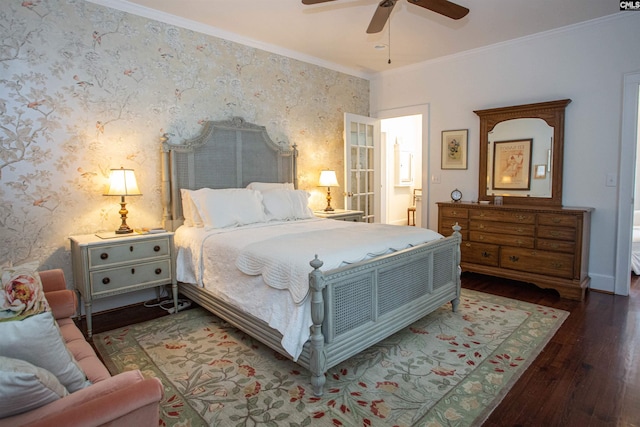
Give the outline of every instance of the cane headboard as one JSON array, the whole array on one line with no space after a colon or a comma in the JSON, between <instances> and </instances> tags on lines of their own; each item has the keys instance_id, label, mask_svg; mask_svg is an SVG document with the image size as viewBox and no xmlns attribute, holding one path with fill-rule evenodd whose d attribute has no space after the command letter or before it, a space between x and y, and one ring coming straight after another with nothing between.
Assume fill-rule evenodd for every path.
<instances>
[{"instance_id":1,"label":"cane headboard","mask_svg":"<svg viewBox=\"0 0 640 427\"><path fill-rule=\"evenodd\" d=\"M242 118L235 117L227 121L208 121L204 123L201 133L197 137L174 144L166 134L162 137L162 175L163 221L165 229L175 230L184 220L180 195L180 189L221 188L243 188L252 182L292 182L297 189L297 148L286 143L274 143L267 133L265 127L245 122Z\"/></svg>"}]
</instances>

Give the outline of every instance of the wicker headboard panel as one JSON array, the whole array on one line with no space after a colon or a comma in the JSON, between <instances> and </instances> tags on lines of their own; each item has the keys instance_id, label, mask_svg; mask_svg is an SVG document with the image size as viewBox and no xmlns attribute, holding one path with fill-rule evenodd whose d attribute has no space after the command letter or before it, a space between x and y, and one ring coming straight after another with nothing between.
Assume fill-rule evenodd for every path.
<instances>
[{"instance_id":1,"label":"wicker headboard panel","mask_svg":"<svg viewBox=\"0 0 640 427\"><path fill-rule=\"evenodd\" d=\"M174 230L183 223L182 205L179 191L184 188L195 190L201 188L243 188L251 182L292 182L297 189L297 150L295 144L291 147L284 143L277 144L271 140L264 126L247 123L242 118L236 117L227 121L205 121L201 134L196 137L177 144L170 143L169 138L165 135L162 142L163 169L162 180L163 210L163 221L165 229Z\"/></svg>"}]
</instances>

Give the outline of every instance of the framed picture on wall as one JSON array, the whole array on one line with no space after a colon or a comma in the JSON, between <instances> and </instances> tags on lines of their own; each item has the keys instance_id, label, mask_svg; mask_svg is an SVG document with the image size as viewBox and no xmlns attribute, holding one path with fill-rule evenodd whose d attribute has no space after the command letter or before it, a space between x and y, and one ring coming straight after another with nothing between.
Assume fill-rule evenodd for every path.
<instances>
[{"instance_id":1,"label":"framed picture on wall","mask_svg":"<svg viewBox=\"0 0 640 427\"><path fill-rule=\"evenodd\" d=\"M464 129L462 130L452 130L442 131L442 142L441 165L441 169L467 169L468 129Z\"/></svg>"},{"instance_id":2,"label":"framed picture on wall","mask_svg":"<svg viewBox=\"0 0 640 427\"><path fill-rule=\"evenodd\" d=\"M502 190L530 190L530 180L532 139L522 139L520 140L498 141L494 142L493 177L493 189Z\"/></svg>"}]
</instances>

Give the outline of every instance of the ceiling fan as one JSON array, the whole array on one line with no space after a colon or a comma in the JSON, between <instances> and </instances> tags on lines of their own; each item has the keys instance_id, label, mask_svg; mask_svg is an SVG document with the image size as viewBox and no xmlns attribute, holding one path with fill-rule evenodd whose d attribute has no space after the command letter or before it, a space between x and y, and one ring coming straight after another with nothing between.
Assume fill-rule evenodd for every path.
<instances>
[{"instance_id":1,"label":"ceiling fan","mask_svg":"<svg viewBox=\"0 0 640 427\"><path fill-rule=\"evenodd\" d=\"M430 10L455 20L463 18L469 13L469 9L446 0L406 0L410 3ZM366 32L370 34L381 32L385 25L397 0L382 0L378 5L369 25ZM336 0L302 0L302 3L307 5L317 4Z\"/></svg>"}]
</instances>

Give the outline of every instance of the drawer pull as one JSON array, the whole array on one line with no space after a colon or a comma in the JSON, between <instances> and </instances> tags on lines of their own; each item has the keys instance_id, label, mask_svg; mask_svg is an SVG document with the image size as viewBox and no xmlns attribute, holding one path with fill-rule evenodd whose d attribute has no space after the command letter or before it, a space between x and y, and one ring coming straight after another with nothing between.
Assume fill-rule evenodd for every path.
<instances>
[{"instance_id":1,"label":"drawer pull","mask_svg":"<svg viewBox=\"0 0 640 427\"><path fill-rule=\"evenodd\" d=\"M156 275L160 275L162 273L162 269L160 268L156 268L155 273Z\"/></svg>"},{"instance_id":2,"label":"drawer pull","mask_svg":"<svg viewBox=\"0 0 640 427\"><path fill-rule=\"evenodd\" d=\"M524 230L523 228L518 228L516 231L521 234L525 231Z\"/></svg>"},{"instance_id":3,"label":"drawer pull","mask_svg":"<svg viewBox=\"0 0 640 427\"><path fill-rule=\"evenodd\" d=\"M155 245L153 249L155 252L159 252L160 250L160 246L156 245L156 247Z\"/></svg>"},{"instance_id":4,"label":"drawer pull","mask_svg":"<svg viewBox=\"0 0 640 427\"><path fill-rule=\"evenodd\" d=\"M133 246L130 246L130 252L133 252L134 249Z\"/></svg>"},{"instance_id":5,"label":"drawer pull","mask_svg":"<svg viewBox=\"0 0 640 427\"><path fill-rule=\"evenodd\" d=\"M479 227L477 228L481 229L485 229L485 228L484 224L479 224Z\"/></svg>"},{"instance_id":6,"label":"drawer pull","mask_svg":"<svg viewBox=\"0 0 640 427\"><path fill-rule=\"evenodd\" d=\"M555 218L552 218L552 222L557 224L561 222L561 219L557 217L553 217Z\"/></svg>"},{"instance_id":7,"label":"drawer pull","mask_svg":"<svg viewBox=\"0 0 640 427\"><path fill-rule=\"evenodd\" d=\"M478 237L478 240L482 240L480 241L484 240L484 235L483 237L482 235Z\"/></svg>"},{"instance_id":8,"label":"drawer pull","mask_svg":"<svg viewBox=\"0 0 640 427\"><path fill-rule=\"evenodd\" d=\"M110 279L109 277L105 277L102 279L102 283L106 285L110 283Z\"/></svg>"},{"instance_id":9,"label":"drawer pull","mask_svg":"<svg viewBox=\"0 0 640 427\"><path fill-rule=\"evenodd\" d=\"M131 274L135 274L135 268L132 268L131 270Z\"/></svg>"},{"instance_id":10,"label":"drawer pull","mask_svg":"<svg viewBox=\"0 0 640 427\"><path fill-rule=\"evenodd\" d=\"M520 259L519 258L518 256L509 256L509 259L510 261L515 263L516 262Z\"/></svg>"},{"instance_id":11,"label":"drawer pull","mask_svg":"<svg viewBox=\"0 0 640 427\"><path fill-rule=\"evenodd\" d=\"M487 258L488 258L492 255L491 254L485 251L481 253L482 257Z\"/></svg>"},{"instance_id":12,"label":"drawer pull","mask_svg":"<svg viewBox=\"0 0 640 427\"><path fill-rule=\"evenodd\" d=\"M526 219L527 217L523 215L517 215L516 218L517 220L522 221Z\"/></svg>"},{"instance_id":13,"label":"drawer pull","mask_svg":"<svg viewBox=\"0 0 640 427\"><path fill-rule=\"evenodd\" d=\"M100 257L103 261L104 260L108 259L109 256L108 253L101 253Z\"/></svg>"},{"instance_id":14,"label":"drawer pull","mask_svg":"<svg viewBox=\"0 0 640 427\"><path fill-rule=\"evenodd\" d=\"M471 247L471 243L467 243L469 242L465 243L466 248L467 247Z\"/></svg>"},{"instance_id":15,"label":"drawer pull","mask_svg":"<svg viewBox=\"0 0 640 427\"><path fill-rule=\"evenodd\" d=\"M561 269L563 268L563 264L559 262L552 262L551 264L552 268L557 269Z\"/></svg>"},{"instance_id":16,"label":"drawer pull","mask_svg":"<svg viewBox=\"0 0 640 427\"><path fill-rule=\"evenodd\" d=\"M560 233L556 231L551 231L550 234L551 236L556 237L560 236Z\"/></svg>"}]
</instances>

